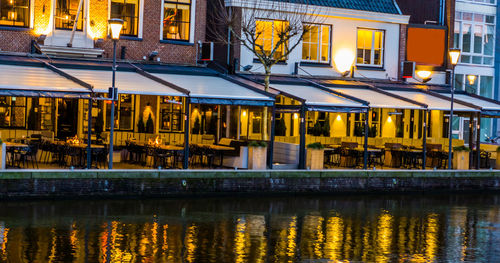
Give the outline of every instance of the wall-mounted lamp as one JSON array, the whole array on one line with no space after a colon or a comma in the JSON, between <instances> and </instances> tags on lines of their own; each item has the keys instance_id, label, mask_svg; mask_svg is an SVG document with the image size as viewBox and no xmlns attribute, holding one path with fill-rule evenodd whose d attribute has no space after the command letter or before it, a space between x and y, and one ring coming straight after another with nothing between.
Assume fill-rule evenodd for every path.
<instances>
[{"instance_id":1,"label":"wall-mounted lamp","mask_svg":"<svg viewBox=\"0 0 500 263\"><path fill-rule=\"evenodd\" d=\"M432 78L432 71L424 70L418 70L417 72L416 70L416 74L421 80L422 78L422 82L425 83L429 82Z\"/></svg>"},{"instance_id":2,"label":"wall-mounted lamp","mask_svg":"<svg viewBox=\"0 0 500 263\"><path fill-rule=\"evenodd\" d=\"M149 53L148 57L149 61L153 61L155 57L157 57L159 53L158 51L151 51L153 52Z\"/></svg>"},{"instance_id":3,"label":"wall-mounted lamp","mask_svg":"<svg viewBox=\"0 0 500 263\"><path fill-rule=\"evenodd\" d=\"M467 79L470 85L474 85L476 78L476 76L474 75L467 75Z\"/></svg>"},{"instance_id":4,"label":"wall-mounted lamp","mask_svg":"<svg viewBox=\"0 0 500 263\"><path fill-rule=\"evenodd\" d=\"M354 54L351 50L347 49L342 49L337 52L334 59L335 66L337 70L342 76L343 77L345 77L354 70L353 66L355 57Z\"/></svg>"},{"instance_id":5,"label":"wall-mounted lamp","mask_svg":"<svg viewBox=\"0 0 500 263\"><path fill-rule=\"evenodd\" d=\"M401 115L404 113L400 112L390 112L387 114L392 115Z\"/></svg>"},{"instance_id":6,"label":"wall-mounted lamp","mask_svg":"<svg viewBox=\"0 0 500 263\"><path fill-rule=\"evenodd\" d=\"M247 114L245 109L243 112L242 110L242 115L244 118Z\"/></svg>"},{"instance_id":7,"label":"wall-mounted lamp","mask_svg":"<svg viewBox=\"0 0 500 263\"><path fill-rule=\"evenodd\" d=\"M299 118L299 116L296 112L295 114L294 112L293 117L295 120Z\"/></svg>"},{"instance_id":8,"label":"wall-mounted lamp","mask_svg":"<svg viewBox=\"0 0 500 263\"><path fill-rule=\"evenodd\" d=\"M341 121L341 117L339 113L336 118L337 121Z\"/></svg>"},{"instance_id":9,"label":"wall-mounted lamp","mask_svg":"<svg viewBox=\"0 0 500 263\"><path fill-rule=\"evenodd\" d=\"M388 116L387 122L390 123L392 123L392 119L391 116Z\"/></svg>"}]
</instances>

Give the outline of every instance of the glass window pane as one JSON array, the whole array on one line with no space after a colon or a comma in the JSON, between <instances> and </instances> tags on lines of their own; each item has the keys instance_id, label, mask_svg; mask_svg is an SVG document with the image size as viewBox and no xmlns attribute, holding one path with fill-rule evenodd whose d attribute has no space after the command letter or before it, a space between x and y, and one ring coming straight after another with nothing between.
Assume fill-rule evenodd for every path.
<instances>
[{"instance_id":1,"label":"glass window pane","mask_svg":"<svg viewBox=\"0 0 500 263\"><path fill-rule=\"evenodd\" d=\"M163 31L163 39L171 39L188 41L190 36L190 4L166 3L164 5ZM181 3L186 1L177 1Z\"/></svg>"},{"instance_id":2,"label":"glass window pane","mask_svg":"<svg viewBox=\"0 0 500 263\"><path fill-rule=\"evenodd\" d=\"M459 22L455 22L454 29L454 42L453 44L454 48L459 48L460 40L460 31L461 31L460 27L461 23Z\"/></svg>"},{"instance_id":3,"label":"glass window pane","mask_svg":"<svg viewBox=\"0 0 500 263\"><path fill-rule=\"evenodd\" d=\"M382 32L378 31L376 32L375 33L374 48L377 49L381 49L382 45L382 40L383 40L382 36Z\"/></svg>"},{"instance_id":4,"label":"glass window pane","mask_svg":"<svg viewBox=\"0 0 500 263\"><path fill-rule=\"evenodd\" d=\"M469 24L463 24L462 29L463 40L462 46L463 52L470 52L471 50L471 25Z\"/></svg>"},{"instance_id":5,"label":"glass window pane","mask_svg":"<svg viewBox=\"0 0 500 263\"><path fill-rule=\"evenodd\" d=\"M467 55L462 55L461 58L461 62L464 63L470 63L471 59L471 56Z\"/></svg>"},{"instance_id":6,"label":"glass window pane","mask_svg":"<svg viewBox=\"0 0 500 263\"><path fill-rule=\"evenodd\" d=\"M306 43L303 43L302 48L302 59L305 60L310 60L310 44Z\"/></svg>"},{"instance_id":7,"label":"glass window pane","mask_svg":"<svg viewBox=\"0 0 500 263\"><path fill-rule=\"evenodd\" d=\"M462 19L468 21L472 21L472 13L464 13L466 12L462 13Z\"/></svg>"},{"instance_id":8,"label":"glass window pane","mask_svg":"<svg viewBox=\"0 0 500 263\"><path fill-rule=\"evenodd\" d=\"M480 79L480 95L489 98L493 98L493 77L489 76L481 76Z\"/></svg>"},{"instance_id":9,"label":"glass window pane","mask_svg":"<svg viewBox=\"0 0 500 263\"><path fill-rule=\"evenodd\" d=\"M484 22L484 18L485 16L481 14L474 14L474 21L479 22Z\"/></svg>"},{"instance_id":10,"label":"glass window pane","mask_svg":"<svg viewBox=\"0 0 500 263\"><path fill-rule=\"evenodd\" d=\"M318 46L317 44L313 44L311 45L310 56L310 60L312 60L317 61L318 59Z\"/></svg>"},{"instance_id":11,"label":"glass window pane","mask_svg":"<svg viewBox=\"0 0 500 263\"><path fill-rule=\"evenodd\" d=\"M29 27L30 10L30 4L29 0L0 0L0 25L20 27Z\"/></svg>"},{"instance_id":12,"label":"glass window pane","mask_svg":"<svg viewBox=\"0 0 500 263\"><path fill-rule=\"evenodd\" d=\"M466 78L465 83L465 90L467 93L476 94L477 94L478 82L478 78L476 75L476 78L473 84L471 84Z\"/></svg>"},{"instance_id":13,"label":"glass window pane","mask_svg":"<svg viewBox=\"0 0 500 263\"><path fill-rule=\"evenodd\" d=\"M321 52L321 61L324 62L328 62L329 60L329 45L325 44L326 45L322 45Z\"/></svg>"},{"instance_id":14,"label":"glass window pane","mask_svg":"<svg viewBox=\"0 0 500 263\"><path fill-rule=\"evenodd\" d=\"M485 18L486 23L494 24L495 20L495 16L486 16L486 20Z\"/></svg>"},{"instance_id":15,"label":"glass window pane","mask_svg":"<svg viewBox=\"0 0 500 263\"><path fill-rule=\"evenodd\" d=\"M484 54L487 55L491 55L493 54L494 40L494 26L487 26L486 29L486 34L484 40Z\"/></svg>"},{"instance_id":16,"label":"glass window pane","mask_svg":"<svg viewBox=\"0 0 500 263\"><path fill-rule=\"evenodd\" d=\"M482 40L483 30L483 26L477 25L474 28L474 53L479 54L483 53L482 52L482 44L483 46Z\"/></svg>"},{"instance_id":17,"label":"glass window pane","mask_svg":"<svg viewBox=\"0 0 500 263\"><path fill-rule=\"evenodd\" d=\"M463 90L464 88L463 82L464 76L463 74L455 74L455 88L458 90Z\"/></svg>"},{"instance_id":18,"label":"glass window pane","mask_svg":"<svg viewBox=\"0 0 500 263\"><path fill-rule=\"evenodd\" d=\"M482 64L482 57L480 56L473 56L472 59L472 63L475 64Z\"/></svg>"},{"instance_id":19,"label":"glass window pane","mask_svg":"<svg viewBox=\"0 0 500 263\"><path fill-rule=\"evenodd\" d=\"M483 60L483 64L486 65L492 65L493 63L493 58L491 57L484 57Z\"/></svg>"},{"instance_id":20,"label":"glass window pane","mask_svg":"<svg viewBox=\"0 0 500 263\"><path fill-rule=\"evenodd\" d=\"M65 29L72 30L76 17L80 1L78 0L56 0L55 27L57 29ZM83 18L84 10L84 5L82 5L80 13L78 19L77 27L76 29L80 31L83 30L83 24L84 16Z\"/></svg>"},{"instance_id":21,"label":"glass window pane","mask_svg":"<svg viewBox=\"0 0 500 263\"><path fill-rule=\"evenodd\" d=\"M113 0L111 3L111 7L110 18L118 18L124 20L124 22L121 34L126 35L133 36L137 36L138 34L139 7L139 3L138 0Z\"/></svg>"}]
</instances>

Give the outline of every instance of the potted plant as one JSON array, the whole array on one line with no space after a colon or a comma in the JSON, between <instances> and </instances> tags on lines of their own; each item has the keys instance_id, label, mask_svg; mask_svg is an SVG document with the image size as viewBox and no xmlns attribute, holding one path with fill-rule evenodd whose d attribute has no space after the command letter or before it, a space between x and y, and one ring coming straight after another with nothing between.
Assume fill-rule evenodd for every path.
<instances>
[{"instance_id":1,"label":"potted plant","mask_svg":"<svg viewBox=\"0 0 500 263\"><path fill-rule=\"evenodd\" d=\"M144 122L142 118L140 118L137 125L138 127L138 132L141 133L145 133L145 126Z\"/></svg>"},{"instance_id":2,"label":"potted plant","mask_svg":"<svg viewBox=\"0 0 500 263\"><path fill-rule=\"evenodd\" d=\"M307 169L314 170L322 170L324 167L324 147L320 142L317 142L307 145L307 152L306 165Z\"/></svg>"},{"instance_id":3,"label":"potted plant","mask_svg":"<svg viewBox=\"0 0 500 263\"><path fill-rule=\"evenodd\" d=\"M280 118L282 119L277 120L276 124L275 133L276 136L286 136L286 126L284 118Z\"/></svg>"},{"instance_id":4,"label":"potted plant","mask_svg":"<svg viewBox=\"0 0 500 263\"><path fill-rule=\"evenodd\" d=\"M154 123L151 115L150 113L147 121L146 124L146 133L154 133Z\"/></svg>"},{"instance_id":5,"label":"potted plant","mask_svg":"<svg viewBox=\"0 0 500 263\"><path fill-rule=\"evenodd\" d=\"M200 118L197 116L195 119L192 130L192 134L199 134L201 129Z\"/></svg>"},{"instance_id":6,"label":"potted plant","mask_svg":"<svg viewBox=\"0 0 500 263\"><path fill-rule=\"evenodd\" d=\"M329 117L326 117L324 124L322 128L322 135L326 137L330 137L330 130L331 130L330 126L330 122Z\"/></svg>"},{"instance_id":7,"label":"potted plant","mask_svg":"<svg viewBox=\"0 0 500 263\"><path fill-rule=\"evenodd\" d=\"M264 141L251 141L248 145L249 152L248 153L248 169L257 170L262 170L266 169L267 155L267 143Z\"/></svg>"},{"instance_id":8,"label":"potted plant","mask_svg":"<svg viewBox=\"0 0 500 263\"><path fill-rule=\"evenodd\" d=\"M468 147L464 146L455 146L457 147L453 147L453 169L464 170L468 170L469 168L469 154L470 150Z\"/></svg>"}]
</instances>

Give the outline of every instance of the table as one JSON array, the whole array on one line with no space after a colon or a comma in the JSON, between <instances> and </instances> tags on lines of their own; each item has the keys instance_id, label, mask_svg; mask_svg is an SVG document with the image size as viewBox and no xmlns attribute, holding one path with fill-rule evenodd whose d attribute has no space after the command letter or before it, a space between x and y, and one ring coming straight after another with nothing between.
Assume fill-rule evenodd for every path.
<instances>
[{"instance_id":1,"label":"table","mask_svg":"<svg viewBox=\"0 0 500 263\"><path fill-rule=\"evenodd\" d=\"M5 142L6 146L6 152L9 153L10 153L11 161L9 165L7 165L5 166L11 167L15 167L17 166L14 166L15 161L15 157L14 155L16 152L27 151L29 150L29 145L21 143L9 142ZM18 168L20 168L20 167L16 167Z\"/></svg>"},{"instance_id":2,"label":"table","mask_svg":"<svg viewBox=\"0 0 500 263\"><path fill-rule=\"evenodd\" d=\"M220 163L219 167L221 167L223 166L223 162L224 152L233 151L235 150L235 148L227 146L220 145L206 144L195 144L197 147L209 149L214 151L220 155Z\"/></svg>"}]
</instances>

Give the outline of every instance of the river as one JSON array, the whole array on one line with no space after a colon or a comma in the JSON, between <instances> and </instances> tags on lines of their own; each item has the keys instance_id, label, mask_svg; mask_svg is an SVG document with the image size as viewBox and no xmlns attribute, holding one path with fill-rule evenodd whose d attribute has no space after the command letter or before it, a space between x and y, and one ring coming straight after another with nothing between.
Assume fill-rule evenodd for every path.
<instances>
[{"instance_id":1,"label":"river","mask_svg":"<svg viewBox=\"0 0 500 263\"><path fill-rule=\"evenodd\" d=\"M233 197L214 197L171 199L115 200L0 201L0 262L348 262L500 262L500 193L482 193L478 194L448 194L366 195L350 194L323 196Z\"/></svg>"}]
</instances>

